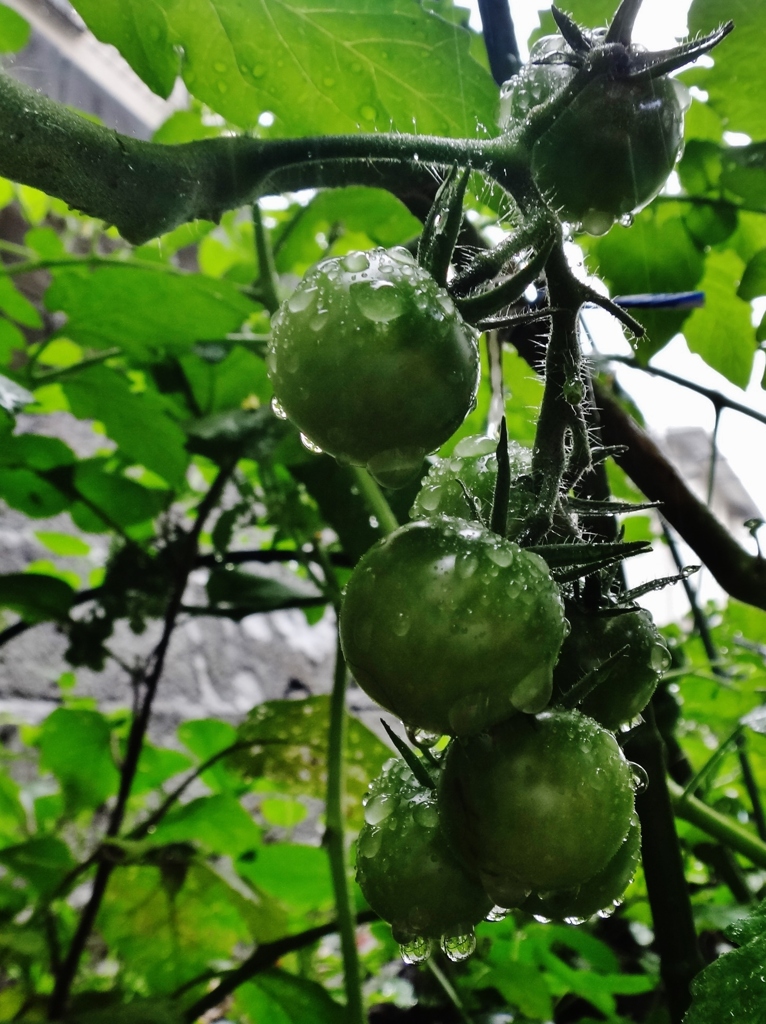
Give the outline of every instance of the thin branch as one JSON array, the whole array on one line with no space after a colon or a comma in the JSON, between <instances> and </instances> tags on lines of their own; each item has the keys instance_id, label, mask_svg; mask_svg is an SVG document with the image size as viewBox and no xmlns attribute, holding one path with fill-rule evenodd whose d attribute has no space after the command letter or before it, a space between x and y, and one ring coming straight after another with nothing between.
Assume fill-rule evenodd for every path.
<instances>
[{"instance_id":1,"label":"thin branch","mask_svg":"<svg viewBox=\"0 0 766 1024\"><path fill-rule=\"evenodd\" d=\"M219 501L234 464L229 463L219 469L218 474L198 507L196 519L186 538L186 556L181 562L173 591L169 599L161 637L151 657L143 678L144 696L138 712L132 722L120 775L120 783L115 805L111 813L106 833L106 838L115 838L120 833L149 721L153 702L162 673L167 652L181 606L189 575L194 566L200 536L207 518ZM102 902L110 877L115 865L107 860L100 860L96 871L90 896L83 909L68 951L58 972L49 1005L49 1015L52 1020L59 1019L65 1013L71 987Z\"/></svg>"},{"instance_id":2,"label":"thin branch","mask_svg":"<svg viewBox=\"0 0 766 1024\"><path fill-rule=\"evenodd\" d=\"M337 921L331 921L326 924L268 943L260 944L252 955L236 968L221 975L219 985L204 995L184 1011L183 1018L188 1024L193 1024L201 1016L222 1003L224 999L242 985L260 973L268 969L288 954L310 946L329 935L337 933L339 926ZM355 921L357 926L377 920L378 916L372 911L362 911L356 915Z\"/></svg>"},{"instance_id":3,"label":"thin branch","mask_svg":"<svg viewBox=\"0 0 766 1024\"><path fill-rule=\"evenodd\" d=\"M670 381L709 399L717 410L728 408L766 424L766 415L748 406L729 398L720 392L684 378L666 370L649 365L643 365L639 363L632 357L611 355L603 358L603 362L618 362L629 367Z\"/></svg>"}]
</instances>

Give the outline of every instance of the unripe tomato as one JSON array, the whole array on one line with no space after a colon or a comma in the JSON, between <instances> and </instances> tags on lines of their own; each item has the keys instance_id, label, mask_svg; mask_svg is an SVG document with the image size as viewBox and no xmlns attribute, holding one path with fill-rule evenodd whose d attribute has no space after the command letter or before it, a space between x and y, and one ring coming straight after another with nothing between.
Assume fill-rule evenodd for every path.
<instances>
[{"instance_id":1,"label":"unripe tomato","mask_svg":"<svg viewBox=\"0 0 766 1024\"><path fill-rule=\"evenodd\" d=\"M447 292L402 248L351 253L342 257L325 259L310 270L274 318L267 364L278 405L312 444L343 461L366 467L385 486L401 486L420 470L424 456L439 447L459 426L475 402L479 365L475 332L462 319Z\"/></svg>"},{"instance_id":2,"label":"unripe tomato","mask_svg":"<svg viewBox=\"0 0 766 1024\"><path fill-rule=\"evenodd\" d=\"M557 696L563 697L570 689L587 675L594 686L579 705L580 710L613 731L633 720L649 702L663 673L670 665L670 654L648 611L641 609L614 615L590 613L570 605L566 608L571 630L563 645L554 673L554 686Z\"/></svg>"},{"instance_id":3,"label":"unripe tomato","mask_svg":"<svg viewBox=\"0 0 766 1024\"><path fill-rule=\"evenodd\" d=\"M641 852L641 831L638 816L634 815L630 828L622 844L604 868L577 888L530 896L524 902L521 908L539 918L580 923L598 913L606 917L619 905L625 891L635 876Z\"/></svg>"},{"instance_id":4,"label":"unripe tomato","mask_svg":"<svg viewBox=\"0 0 766 1024\"><path fill-rule=\"evenodd\" d=\"M469 735L480 731L518 711L539 711L550 698L552 672L564 634L563 602L544 560L478 525L457 518L441 517L404 525L371 548L357 564L348 584L340 616L341 642L350 671L367 694L413 728L443 734Z\"/></svg>"},{"instance_id":5,"label":"unripe tomato","mask_svg":"<svg viewBox=\"0 0 766 1024\"><path fill-rule=\"evenodd\" d=\"M544 893L581 886L607 865L621 845L630 827L634 809L634 787L632 771L613 735L579 712L552 711L533 716L519 715L499 725L488 734L449 746L438 794L444 830L455 851L470 870L477 871L487 894L500 906L517 906L531 892Z\"/></svg>"},{"instance_id":6,"label":"unripe tomato","mask_svg":"<svg viewBox=\"0 0 766 1024\"><path fill-rule=\"evenodd\" d=\"M532 171L536 182L563 219L578 224L591 233L602 234L618 219L641 208L657 194L665 183L680 153L683 137L683 114L673 81L669 79L634 80L627 78L610 79L605 77L590 82L532 148Z\"/></svg>"},{"instance_id":7,"label":"unripe tomato","mask_svg":"<svg viewBox=\"0 0 766 1024\"><path fill-rule=\"evenodd\" d=\"M460 440L450 457L436 459L430 468L410 513L411 518L416 519L444 515L467 519L475 519L473 507L469 506L466 493L475 500L485 522L489 522L497 477L497 440L483 435L471 435ZM508 450L512 485L508 513L508 535L511 539L520 529L532 501L532 495L525 488L513 487L513 480L530 472L532 451L514 441L509 441Z\"/></svg>"},{"instance_id":8,"label":"unripe tomato","mask_svg":"<svg viewBox=\"0 0 766 1024\"><path fill-rule=\"evenodd\" d=\"M435 792L419 784L403 760L393 759L384 766L382 774L372 782L365 803L365 823L357 840L356 877L365 898L380 916L391 923L395 940L408 945L418 938L435 939L472 935L472 926L489 914L492 905L475 876L471 876L452 854L441 831Z\"/></svg>"}]
</instances>

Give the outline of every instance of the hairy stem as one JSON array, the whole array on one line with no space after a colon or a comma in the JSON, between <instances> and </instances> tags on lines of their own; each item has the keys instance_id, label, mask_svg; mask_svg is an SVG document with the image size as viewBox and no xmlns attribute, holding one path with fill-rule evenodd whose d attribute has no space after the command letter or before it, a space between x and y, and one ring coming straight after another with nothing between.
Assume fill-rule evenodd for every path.
<instances>
[{"instance_id":1,"label":"hairy stem","mask_svg":"<svg viewBox=\"0 0 766 1024\"><path fill-rule=\"evenodd\" d=\"M530 188L525 154L506 139L454 139L432 136L378 133L294 139L263 140L246 136L217 138L176 145L162 145L122 136L81 116L0 73L0 175L41 189L90 215L115 225L126 239L136 245L196 218L218 221L225 210L253 203L260 195L298 188L374 183L396 192L407 177L419 182L429 173L423 165L463 166L485 171L512 191L516 185L523 194Z\"/></svg>"}]
</instances>

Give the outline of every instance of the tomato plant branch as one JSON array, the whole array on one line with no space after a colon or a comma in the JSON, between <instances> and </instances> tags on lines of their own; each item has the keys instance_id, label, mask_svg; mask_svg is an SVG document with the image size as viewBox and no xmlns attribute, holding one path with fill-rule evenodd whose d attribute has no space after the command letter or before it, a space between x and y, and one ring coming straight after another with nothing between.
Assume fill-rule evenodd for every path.
<instances>
[{"instance_id":1,"label":"tomato plant branch","mask_svg":"<svg viewBox=\"0 0 766 1024\"><path fill-rule=\"evenodd\" d=\"M151 656L143 675L144 696L131 725L121 770L119 787L115 805L111 812L105 838L117 838L121 829L149 722L153 702L162 673L168 648L182 604L183 594L196 559L200 535L207 519L219 501L235 464L231 462L219 468L218 474L197 508L195 521L185 540L186 555L181 560L172 592L169 598L161 637ZM94 879L90 896L83 909L68 951L57 974L49 1005L49 1016L53 1021L63 1016L83 952L93 927L115 864L105 859L99 862Z\"/></svg>"},{"instance_id":2,"label":"tomato plant branch","mask_svg":"<svg viewBox=\"0 0 766 1024\"><path fill-rule=\"evenodd\" d=\"M701 800L690 794L685 794L683 787L668 779L668 787L675 814L680 818L694 825L729 848L745 857L758 868L766 869L766 843L735 820L709 807Z\"/></svg>"},{"instance_id":3,"label":"tomato plant branch","mask_svg":"<svg viewBox=\"0 0 766 1024\"><path fill-rule=\"evenodd\" d=\"M577 328L579 311L582 301L582 285L574 278L568 265L561 240L554 245L546 267L546 273L551 304L557 311L551 318L551 333L546 355L544 392L536 431L532 463L532 471L537 497L537 507L528 528L529 542L538 542L550 528L565 476L575 479L590 468L591 458L581 401L584 393L582 360Z\"/></svg>"},{"instance_id":4,"label":"tomato plant branch","mask_svg":"<svg viewBox=\"0 0 766 1024\"><path fill-rule=\"evenodd\" d=\"M221 974L219 986L206 993L184 1011L182 1017L188 1024L194 1024L201 1016L222 1003L225 998L246 982L271 967L288 954L305 948L338 931L339 923L335 920L271 942L258 945L254 953L234 969ZM356 926L377 920L378 916L372 911L366 910L358 913L355 918ZM208 980L211 976L208 972L198 980Z\"/></svg>"},{"instance_id":5,"label":"tomato plant branch","mask_svg":"<svg viewBox=\"0 0 766 1024\"><path fill-rule=\"evenodd\" d=\"M328 852L341 944L347 1005L346 1024L364 1024L365 1020L361 989L361 982L351 895L345 834L345 774L344 770L347 726L345 700L348 674L338 634L336 649L336 661L330 703L327 767L326 824L323 842Z\"/></svg>"},{"instance_id":6,"label":"tomato plant branch","mask_svg":"<svg viewBox=\"0 0 766 1024\"><path fill-rule=\"evenodd\" d=\"M264 223L260 204L256 201L252 206L252 218L258 269L258 276L254 284L253 289L259 299L270 313L276 312L280 303L278 292L278 280L272 247Z\"/></svg>"},{"instance_id":7,"label":"tomato plant branch","mask_svg":"<svg viewBox=\"0 0 766 1024\"><path fill-rule=\"evenodd\" d=\"M644 712L645 723L632 735L629 745L630 756L647 772L649 784L645 791L636 795L636 806L642 826L642 859L654 925L655 939L660 959L660 971L666 992L671 1021L680 1024L690 1002L690 983L704 965L698 946L689 892L686 884L683 859L675 827L674 812L669 791L663 741L655 722L652 704Z\"/></svg>"},{"instance_id":8,"label":"tomato plant branch","mask_svg":"<svg viewBox=\"0 0 766 1024\"><path fill-rule=\"evenodd\" d=\"M491 71L495 81L499 86L518 71L521 64L520 54L508 0L479 0L479 10L483 31L483 36Z\"/></svg>"},{"instance_id":9,"label":"tomato plant branch","mask_svg":"<svg viewBox=\"0 0 766 1024\"><path fill-rule=\"evenodd\" d=\"M127 240L137 245L195 218L217 221L225 210L249 204L268 191L358 183L401 188L403 177L423 178L423 164L472 167L496 177L507 188L527 192L529 181L525 151L517 149L508 139L465 139L386 133L266 140L246 136L217 138L176 145L164 145L136 140L99 126L4 75L0 75L0 135L6 141L0 153L0 175L41 189L92 216L115 225Z\"/></svg>"}]
</instances>

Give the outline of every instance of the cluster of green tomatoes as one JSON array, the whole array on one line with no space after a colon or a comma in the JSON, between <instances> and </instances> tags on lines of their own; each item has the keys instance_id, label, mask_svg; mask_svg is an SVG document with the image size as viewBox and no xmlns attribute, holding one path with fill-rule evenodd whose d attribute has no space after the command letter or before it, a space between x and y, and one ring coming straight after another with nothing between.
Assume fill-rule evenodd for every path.
<instances>
[{"instance_id":1,"label":"cluster of green tomatoes","mask_svg":"<svg viewBox=\"0 0 766 1024\"><path fill-rule=\"evenodd\" d=\"M632 876L639 853L639 828L634 809L635 775L614 734L649 702L669 654L647 613L637 609L585 609L563 594L541 556L515 542L528 509L531 451L511 441L508 450L511 479L507 521L501 533L487 527L498 474L497 439L463 437L449 458L433 460L408 522L374 545L357 563L345 591L340 624L343 653L355 680L370 697L402 720L419 753L389 762L370 788L357 847L357 879L370 906L391 924L407 961L426 959L435 940L455 960L471 954L476 922L500 918L511 906L548 918L580 920L615 907ZM400 484L421 470L424 456L453 434L474 403L479 364L475 332L463 322L451 299L404 249L358 252L325 260L311 270L275 317L268 363L279 411L297 425L311 444L350 464L365 466L382 484ZM567 703L575 686L586 694L577 709Z\"/></svg>"}]
</instances>

